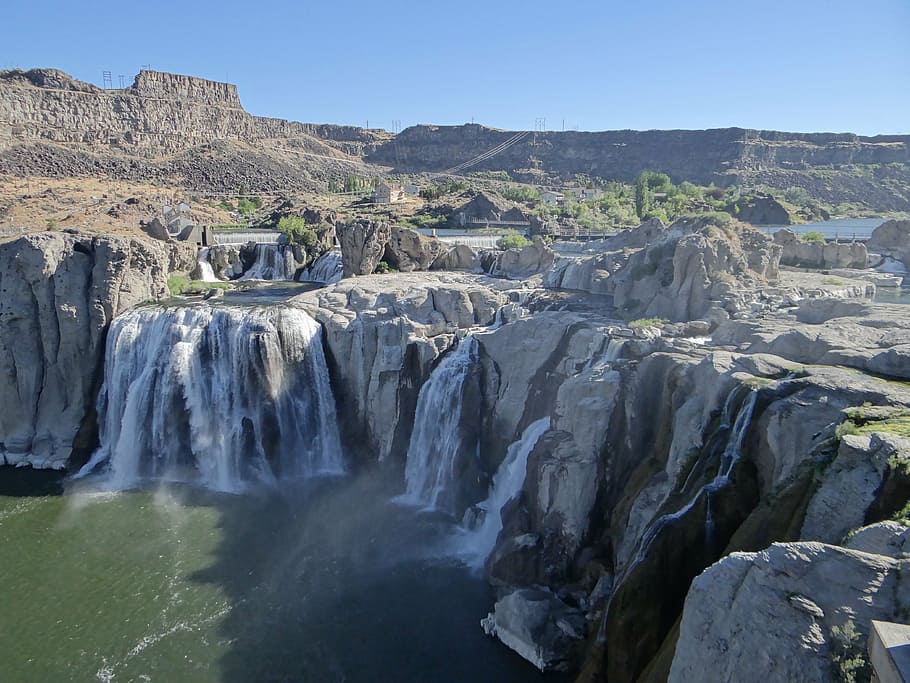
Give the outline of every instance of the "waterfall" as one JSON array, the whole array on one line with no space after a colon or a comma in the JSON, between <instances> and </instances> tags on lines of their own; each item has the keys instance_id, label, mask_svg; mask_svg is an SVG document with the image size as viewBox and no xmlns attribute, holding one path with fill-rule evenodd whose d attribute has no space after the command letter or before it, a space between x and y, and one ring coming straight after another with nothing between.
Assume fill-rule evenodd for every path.
<instances>
[{"instance_id":1,"label":"waterfall","mask_svg":"<svg viewBox=\"0 0 910 683\"><path fill-rule=\"evenodd\" d=\"M459 455L465 451L460 427L463 407L462 391L472 366L476 361L476 341L469 335L460 344L457 349L443 359L420 390L418 396L414 429L408 449L405 472L406 492L398 501L449 512L454 512L454 496L455 470Z\"/></svg>"},{"instance_id":2,"label":"waterfall","mask_svg":"<svg viewBox=\"0 0 910 683\"><path fill-rule=\"evenodd\" d=\"M620 358L626 340L617 338L611 337L608 342L604 356L604 360L609 363L614 363Z\"/></svg>"},{"instance_id":3,"label":"waterfall","mask_svg":"<svg viewBox=\"0 0 910 683\"><path fill-rule=\"evenodd\" d=\"M735 390L726 398L719 430L729 430L720 459L717 472L712 480L700 488L683 507L674 512L665 514L656 519L648 528L641 541L634 561L627 572L644 559L651 545L663 529L679 520L695 507L702 495L707 495L708 510L706 517L706 536L713 539L714 525L713 511L711 507L713 495L727 485L733 468L740 458L744 438L752 417L757 397L757 391L751 389L744 400L740 403L734 419L734 407L741 392Z\"/></svg>"},{"instance_id":4,"label":"waterfall","mask_svg":"<svg viewBox=\"0 0 910 683\"><path fill-rule=\"evenodd\" d=\"M114 488L126 488L146 479L168 479L195 482L217 490L236 491L246 482L309 476L324 473L342 473L344 469L333 398L321 342L321 328L304 311L284 305L247 309L201 305L180 307L145 307L128 312L112 321L107 341L104 380L98 403L101 445L81 474L89 473L104 462Z\"/></svg>"},{"instance_id":5,"label":"waterfall","mask_svg":"<svg viewBox=\"0 0 910 683\"><path fill-rule=\"evenodd\" d=\"M342 279L343 271L341 252L337 250L335 250L324 253L306 267L299 278L300 282L313 282L326 285L336 283Z\"/></svg>"},{"instance_id":6,"label":"waterfall","mask_svg":"<svg viewBox=\"0 0 910 683\"><path fill-rule=\"evenodd\" d=\"M284 245L269 243L256 243L255 248L255 261L252 267L241 276L239 280L288 280L293 278L296 265L292 250Z\"/></svg>"},{"instance_id":7,"label":"waterfall","mask_svg":"<svg viewBox=\"0 0 910 683\"><path fill-rule=\"evenodd\" d=\"M541 437L550 427L549 416L533 422L525 429L520 438L509 446L505 457L493 478L487 499L476 506L472 513L471 527L459 540L461 552L472 566L481 567L494 548L502 525L501 513L506 504L520 492L524 483L529 455Z\"/></svg>"},{"instance_id":8,"label":"waterfall","mask_svg":"<svg viewBox=\"0 0 910 683\"><path fill-rule=\"evenodd\" d=\"M200 279L205 282L217 282L219 281L215 274L208 257L209 253L209 247L204 247L199 250L197 258L197 263L200 274Z\"/></svg>"}]
</instances>

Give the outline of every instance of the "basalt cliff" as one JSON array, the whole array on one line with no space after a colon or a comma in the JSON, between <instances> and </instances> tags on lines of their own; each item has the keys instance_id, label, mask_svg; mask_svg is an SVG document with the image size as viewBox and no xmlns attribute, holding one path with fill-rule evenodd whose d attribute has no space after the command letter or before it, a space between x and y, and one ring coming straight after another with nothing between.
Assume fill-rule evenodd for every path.
<instances>
[{"instance_id":1,"label":"basalt cliff","mask_svg":"<svg viewBox=\"0 0 910 683\"><path fill-rule=\"evenodd\" d=\"M353 174L372 176L388 173L464 173L476 171L505 171L512 179L540 183L558 183L582 174L607 180L633 180L643 169L667 173L675 182L805 189L815 198L833 205L848 202L879 211L910 211L910 137L901 135L865 137L847 133L793 133L732 128L697 131L606 131L602 132L504 131L473 124L460 126L414 126L394 135L381 130L344 126L299 123L250 115L242 107L236 86L193 77L141 70L130 87L104 90L49 68L0 72L0 172L20 176L68 177L91 176L179 184L194 190L211 192L325 190L329 181Z\"/></svg>"}]
</instances>

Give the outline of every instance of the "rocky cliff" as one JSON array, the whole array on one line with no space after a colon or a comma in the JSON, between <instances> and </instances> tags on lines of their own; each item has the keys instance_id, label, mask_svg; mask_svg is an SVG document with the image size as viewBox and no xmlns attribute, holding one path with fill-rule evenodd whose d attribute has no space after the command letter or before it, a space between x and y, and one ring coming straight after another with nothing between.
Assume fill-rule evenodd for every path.
<instances>
[{"instance_id":1,"label":"rocky cliff","mask_svg":"<svg viewBox=\"0 0 910 683\"><path fill-rule=\"evenodd\" d=\"M905 189L910 179L910 136L886 136L866 137L850 134L815 133L810 134L730 128L695 131L676 131L532 132L500 152L471 166L469 170L505 170L520 180L551 177L571 178L580 173L612 180L632 181L643 169L667 173L676 182L687 181L705 184L728 185L732 183L762 184L785 189L795 185L805 187L825 201L868 201L881 209L910 210L910 196ZM367 154L368 161L393 166L403 172L443 170L479 156L508 142L515 133L472 124L460 126L414 126ZM840 172L841 167L896 164L904 190L884 187L873 175L867 178Z\"/></svg>"},{"instance_id":2,"label":"rocky cliff","mask_svg":"<svg viewBox=\"0 0 910 683\"><path fill-rule=\"evenodd\" d=\"M250 115L243 110L235 85L186 76L141 70L132 86L121 90L102 90L53 69L0 71L0 171L20 175L39 175L56 177L100 174L130 180L183 178L188 185L202 189L285 189L311 186L313 180L333 171L338 175L363 166L359 158L364 147L382 139L382 133L346 126L312 125Z\"/></svg>"},{"instance_id":3,"label":"rocky cliff","mask_svg":"<svg viewBox=\"0 0 910 683\"><path fill-rule=\"evenodd\" d=\"M195 260L195 250L186 246L134 238L97 238L47 232L0 244L0 406L0 463L57 468L66 466L82 421L93 405L107 326L117 314L140 303L168 297L167 276L169 272L188 269Z\"/></svg>"}]
</instances>

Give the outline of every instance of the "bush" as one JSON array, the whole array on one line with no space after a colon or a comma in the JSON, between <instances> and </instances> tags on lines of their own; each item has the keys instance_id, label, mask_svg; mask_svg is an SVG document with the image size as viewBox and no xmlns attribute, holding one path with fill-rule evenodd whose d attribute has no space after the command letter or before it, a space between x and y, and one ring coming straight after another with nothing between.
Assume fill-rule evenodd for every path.
<instances>
[{"instance_id":1,"label":"bush","mask_svg":"<svg viewBox=\"0 0 910 683\"><path fill-rule=\"evenodd\" d=\"M392 267L388 262L384 261L380 261L375 268L373 272L375 274L386 274L394 272L398 272L397 269Z\"/></svg>"},{"instance_id":2,"label":"bush","mask_svg":"<svg viewBox=\"0 0 910 683\"><path fill-rule=\"evenodd\" d=\"M248 216L261 206L261 200L257 197L240 197L237 202L237 210L241 215Z\"/></svg>"},{"instance_id":3,"label":"bush","mask_svg":"<svg viewBox=\"0 0 910 683\"><path fill-rule=\"evenodd\" d=\"M801 238L804 242L816 244L823 244L827 241L823 233L819 231L809 231L802 234Z\"/></svg>"},{"instance_id":4,"label":"bush","mask_svg":"<svg viewBox=\"0 0 910 683\"><path fill-rule=\"evenodd\" d=\"M528 202L535 200L539 197L539 192L536 188L529 186L519 186L515 187L510 187L503 189L501 193L504 198L517 202Z\"/></svg>"},{"instance_id":5,"label":"bush","mask_svg":"<svg viewBox=\"0 0 910 683\"><path fill-rule=\"evenodd\" d=\"M174 274L169 277L167 283L171 296L194 294L203 294L207 292L211 289L222 289L226 290L233 289L229 283L221 282L207 282L199 280L191 280L187 275Z\"/></svg>"},{"instance_id":6,"label":"bush","mask_svg":"<svg viewBox=\"0 0 910 683\"><path fill-rule=\"evenodd\" d=\"M511 234L502 237L496 241L497 247L502 250L512 249L513 248L520 249L528 246L532 243L521 234Z\"/></svg>"},{"instance_id":7,"label":"bush","mask_svg":"<svg viewBox=\"0 0 910 683\"><path fill-rule=\"evenodd\" d=\"M285 235L290 245L302 247L306 250L312 250L319 242L319 238L317 232L306 224L305 219L300 216L283 216L279 221L276 228Z\"/></svg>"},{"instance_id":8,"label":"bush","mask_svg":"<svg viewBox=\"0 0 910 683\"><path fill-rule=\"evenodd\" d=\"M796 186L792 186L785 191L784 196L787 202L799 207L804 207L811 203L811 198L808 192L804 188Z\"/></svg>"}]
</instances>

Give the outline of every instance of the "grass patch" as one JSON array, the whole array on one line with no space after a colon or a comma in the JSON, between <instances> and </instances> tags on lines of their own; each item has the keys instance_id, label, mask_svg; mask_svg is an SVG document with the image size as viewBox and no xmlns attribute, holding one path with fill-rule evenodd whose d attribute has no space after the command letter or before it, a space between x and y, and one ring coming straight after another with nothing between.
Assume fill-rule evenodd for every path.
<instances>
[{"instance_id":1,"label":"grass patch","mask_svg":"<svg viewBox=\"0 0 910 683\"><path fill-rule=\"evenodd\" d=\"M167 282L171 296L204 294L212 289L217 289L228 290L232 289L232 285L225 282L207 282L199 280L193 280L184 275L175 274L170 276Z\"/></svg>"},{"instance_id":2,"label":"grass patch","mask_svg":"<svg viewBox=\"0 0 910 683\"><path fill-rule=\"evenodd\" d=\"M654 317L650 318L642 318L634 320L628 323L630 328L658 327L668 323L668 319Z\"/></svg>"},{"instance_id":3,"label":"grass patch","mask_svg":"<svg viewBox=\"0 0 910 683\"><path fill-rule=\"evenodd\" d=\"M841 279L833 277L828 277L823 279L823 284L826 285L842 286L847 284L847 282Z\"/></svg>"}]
</instances>

